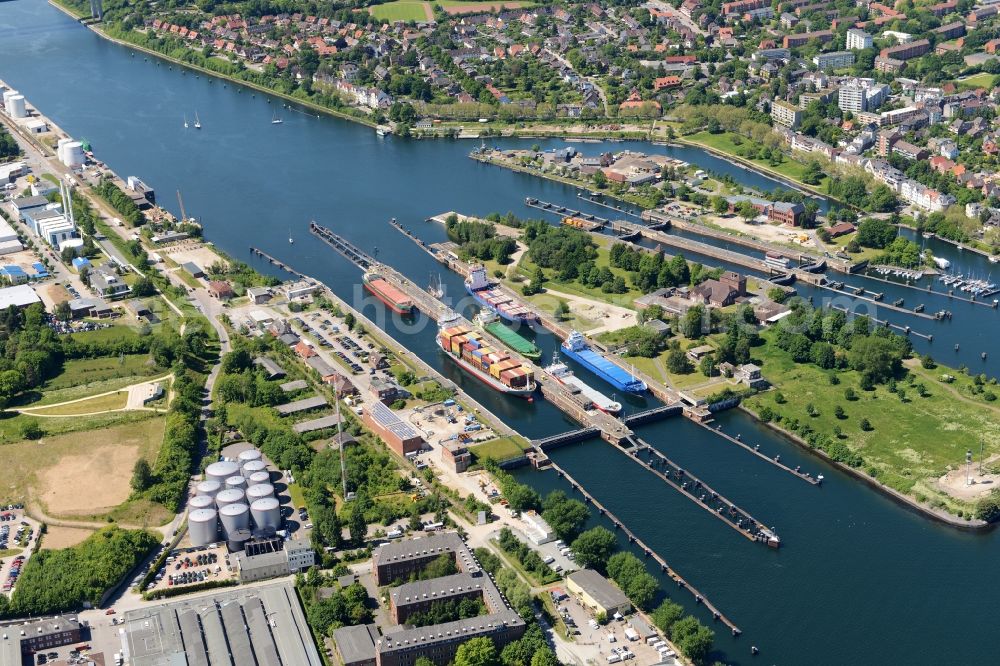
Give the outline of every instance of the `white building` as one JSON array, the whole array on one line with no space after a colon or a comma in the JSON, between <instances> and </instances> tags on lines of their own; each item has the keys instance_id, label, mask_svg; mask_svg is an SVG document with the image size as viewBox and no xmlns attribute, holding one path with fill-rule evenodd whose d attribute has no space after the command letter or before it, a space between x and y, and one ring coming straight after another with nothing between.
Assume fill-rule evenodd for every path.
<instances>
[{"instance_id":1,"label":"white building","mask_svg":"<svg viewBox=\"0 0 1000 666\"><path fill-rule=\"evenodd\" d=\"M894 37L899 45L904 44L914 41L913 35L908 33L889 30L887 30L882 33L882 37L885 38Z\"/></svg>"},{"instance_id":2,"label":"white building","mask_svg":"<svg viewBox=\"0 0 1000 666\"><path fill-rule=\"evenodd\" d=\"M839 51L818 54L813 57L813 63L821 70L839 69L853 65L855 60L855 55L851 50Z\"/></svg>"},{"instance_id":3,"label":"white building","mask_svg":"<svg viewBox=\"0 0 1000 666\"><path fill-rule=\"evenodd\" d=\"M526 528L526 535L535 545L540 545L554 540L556 535L554 531L544 519L536 512L532 510L528 510L521 514L521 518L525 524Z\"/></svg>"},{"instance_id":4,"label":"white building","mask_svg":"<svg viewBox=\"0 0 1000 666\"><path fill-rule=\"evenodd\" d=\"M873 44L873 36L859 29L848 29L846 37L846 48L849 50L860 50L872 48Z\"/></svg>"},{"instance_id":5,"label":"white building","mask_svg":"<svg viewBox=\"0 0 1000 666\"><path fill-rule=\"evenodd\" d=\"M864 78L856 78L845 81L841 86L838 93L838 105L840 109L854 113L866 111L872 111L880 106L888 96L890 92L889 87L872 79Z\"/></svg>"},{"instance_id":6,"label":"white building","mask_svg":"<svg viewBox=\"0 0 1000 666\"><path fill-rule=\"evenodd\" d=\"M802 115L802 111L790 103L780 100L775 100L771 106L771 116L774 123L793 129L797 129L801 122Z\"/></svg>"},{"instance_id":7,"label":"white building","mask_svg":"<svg viewBox=\"0 0 1000 666\"><path fill-rule=\"evenodd\" d=\"M27 285L19 285L0 289L0 310L6 310L8 307L13 306L20 308L26 307L32 304L41 302L41 300L31 286Z\"/></svg>"}]
</instances>

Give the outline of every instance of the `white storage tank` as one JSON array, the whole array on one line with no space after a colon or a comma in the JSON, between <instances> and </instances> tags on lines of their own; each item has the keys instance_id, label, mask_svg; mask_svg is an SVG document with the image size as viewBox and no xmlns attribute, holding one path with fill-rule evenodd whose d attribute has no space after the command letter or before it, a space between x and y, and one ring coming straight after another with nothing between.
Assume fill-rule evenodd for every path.
<instances>
[{"instance_id":1,"label":"white storage tank","mask_svg":"<svg viewBox=\"0 0 1000 666\"><path fill-rule=\"evenodd\" d=\"M208 479L197 484L196 489L198 495L205 495L214 498L223 487L221 483L213 479Z\"/></svg>"},{"instance_id":2,"label":"white storage tank","mask_svg":"<svg viewBox=\"0 0 1000 666\"><path fill-rule=\"evenodd\" d=\"M5 89L2 96L4 109L8 108L7 107L8 101L10 98L19 94L16 90L9 89Z\"/></svg>"},{"instance_id":3,"label":"white storage tank","mask_svg":"<svg viewBox=\"0 0 1000 666\"><path fill-rule=\"evenodd\" d=\"M23 95L16 94L6 98L6 109L8 114L13 118L27 118L26 101Z\"/></svg>"},{"instance_id":4,"label":"white storage tank","mask_svg":"<svg viewBox=\"0 0 1000 666\"><path fill-rule=\"evenodd\" d=\"M193 545L197 547L204 546L214 543L218 540L218 520L217 513L214 509L204 508L189 512L188 521L189 536Z\"/></svg>"},{"instance_id":5,"label":"white storage tank","mask_svg":"<svg viewBox=\"0 0 1000 666\"><path fill-rule=\"evenodd\" d=\"M272 485L267 483L250 486L246 491L247 500L251 503L259 499L270 498L274 498L274 489Z\"/></svg>"},{"instance_id":6,"label":"white storage tank","mask_svg":"<svg viewBox=\"0 0 1000 666\"><path fill-rule=\"evenodd\" d=\"M247 463L262 460L262 453L257 448L250 448L238 454L237 459L238 463L241 467L245 467Z\"/></svg>"},{"instance_id":7,"label":"white storage tank","mask_svg":"<svg viewBox=\"0 0 1000 666\"><path fill-rule=\"evenodd\" d=\"M198 509L213 508L215 507L215 501L213 497L205 495L197 495L189 500L189 510L193 511Z\"/></svg>"},{"instance_id":8,"label":"white storage tank","mask_svg":"<svg viewBox=\"0 0 1000 666\"><path fill-rule=\"evenodd\" d=\"M244 502L245 498L245 494L243 490L236 488L229 488L219 492L215 499L217 504L220 509L229 504Z\"/></svg>"},{"instance_id":9,"label":"white storage tank","mask_svg":"<svg viewBox=\"0 0 1000 666\"><path fill-rule=\"evenodd\" d=\"M241 502L226 505L219 510L219 515L221 520L223 531L228 540L228 535L233 534L240 530L244 530L249 528L250 520L250 513L248 505Z\"/></svg>"},{"instance_id":10,"label":"white storage tank","mask_svg":"<svg viewBox=\"0 0 1000 666\"><path fill-rule=\"evenodd\" d=\"M243 475L248 478L253 474L263 471L267 471L267 465L261 460L251 460L242 465L242 471Z\"/></svg>"},{"instance_id":11,"label":"white storage tank","mask_svg":"<svg viewBox=\"0 0 1000 666\"><path fill-rule=\"evenodd\" d=\"M206 479L218 481L220 484L224 485L226 479L240 473L239 467L236 462L224 461L220 461L211 464L207 467L205 473Z\"/></svg>"},{"instance_id":12,"label":"white storage tank","mask_svg":"<svg viewBox=\"0 0 1000 666\"><path fill-rule=\"evenodd\" d=\"M235 475L226 479L225 484L226 488L238 488L244 490L246 489L247 483L246 478L241 475Z\"/></svg>"},{"instance_id":13,"label":"white storage tank","mask_svg":"<svg viewBox=\"0 0 1000 666\"><path fill-rule=\"evenodd\" d=\"M270 484L270 473L266 471L259 471L252 474L248 477L248 486L252 486L262 484Z\"/></svg>"},{"instance_id":14,"label":"white storage tank","mask_svg":"<svg viewBox=\"0 0 1000 666\"><path fill-rule=\"evenodd\" d=\"M86 160L81 142L77 141L71 141L63 146L62 151L62 163L66 166L71 168L84 165Z\"/></svg>"},{"instance_id":15,"label":"white storage tank","mask_svg":"<svg viewBox=\"0 0 1000 666\"><path fill-rule=\"evenodd\" d=\"M258 530L268 528L275 530L279 529L281 524L280 505L277 499L272 497L262 498L251 503L250 508L254 523Z\"/></svg>"}]
</instances>

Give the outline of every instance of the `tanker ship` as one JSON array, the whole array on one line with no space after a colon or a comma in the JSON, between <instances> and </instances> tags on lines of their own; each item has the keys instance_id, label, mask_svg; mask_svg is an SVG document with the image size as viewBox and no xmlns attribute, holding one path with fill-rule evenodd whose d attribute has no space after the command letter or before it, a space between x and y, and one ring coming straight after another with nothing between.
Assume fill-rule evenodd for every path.
<instances>
[{"instance_id":1,"label":"tanker ship","mask_svg":"<svg viewBox=\"0 0 1000 666\"><path fill-rule=\"evenodd\" d=\"M380 275L374 272L366 272L363 276L363 283L366 289L395 312L404 315L409 315L413 313L414 305L410 298Z\"/></svg>"}]
</instances>

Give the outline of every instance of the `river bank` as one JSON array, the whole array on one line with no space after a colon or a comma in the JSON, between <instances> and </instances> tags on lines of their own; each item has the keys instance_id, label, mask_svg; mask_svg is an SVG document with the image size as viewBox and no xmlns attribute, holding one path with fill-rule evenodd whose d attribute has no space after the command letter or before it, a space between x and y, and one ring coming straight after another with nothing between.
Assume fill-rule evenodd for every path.
<instances>
[{"instance_id":1,"label":"river bank","mask_svg":"<svg viewBox=\"0 0 1000 666\"><path fill-rule=\"evenodd\" d=\"M701 149L742 168L747 168L767 176L801 193L811 197L818 197L856 211L860 213L865 213L862 209L824 193L817 188L793 179L772 169L760 165L737 155L723 151L703 143L678 137L671 140L675 143Z\"/></svg>"},{"instance_id":2,"label":"river bank","mask_svg":"<svg viewBox=\"0 0 1000 666\"><path fill-rule=\"evenodd\" d=\"M761 419L758 414L741 402L738 409L758 423L798 446L809 453L857 479L874 489L883 493L901 505L923 516L959 529L973 531L992 529L994 525L978 519L966 520L948 512L925 505L913 498L881 483L864 473L864 471L834 460L823 450L809 445L804 439L772 422Z\"/></svg>"}]
</instances>

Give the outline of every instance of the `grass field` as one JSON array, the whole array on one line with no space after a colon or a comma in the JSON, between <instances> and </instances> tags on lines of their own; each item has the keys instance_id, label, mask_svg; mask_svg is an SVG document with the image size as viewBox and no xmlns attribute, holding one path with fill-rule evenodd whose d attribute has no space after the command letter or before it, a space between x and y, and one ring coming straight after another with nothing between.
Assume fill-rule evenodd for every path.
<instances>
[{"instance_id":1,"label":"grass field","mask_svg":"<svg viewBox=\"0 0 1000 666\"><path fill-rule=\"evenodd\" d=\"M959 88L965 90L970 90L978 88L983 88L989 91L995 85L996 75L990 74L986 72L981 72L955 81Z\"/></svg>"},{"instance_id":2,"label":"grass field","mask_svg":"<svg viewBox=\"0 0 1000 666\"><path fill-rule=\"evenodd\" d=\"M36 498L51 515L90 520L103 517L117 510L128 498L133 463L140 457L151 461L155 459L162 441L165 422L164 417L148 418L141 421L64 435L45 437L37 441L23 441L3 446L4 468L0 480L0 497L12 501L23 501L29 497Z\"/></svg>"},{"instance_id":3,"label":"grass field","mask_svg":"<svg viewBox=\"0 0 1000 666\"><path fill-rule=\"evenodd\" d=\"M528 445L521 438L515 437L503 437L492 440L470 447L470 451L479 460L490 458L500 461L521 456Z\"/></svg>"},{"instance_id":4,"label":"grass field","mask_svg":"<svg viewBox=\"0 0 1000 666\"><path fill-rule=\"evenodd\" d=\"M737 144L733 142L734 134L729 133L711 134L705 131L683 137L686 140L706 146L735 157L739 157ZM804 163L791 158L786 155L784 160L781 164L773 166L766 160L757 159L748 160L762 169L772 171L794 181L800 182L806 167ZM811 187L821 188L827 179L825 175L820 183Z\"/></svg>"},{"instance_id":5,"label":"grass field","mask_svg":"<svg viewBox=\"0 0 1000 666\"><path fill-rule=\"evenodd\" d=\"M117 391L117 392L55 406L32 410L31 414L47 417L60 417L73 416L122 409L127 405L128 391Z\"/></svg>"},{"instance_id":6,"label":"grass field","mask_svg":"<svg viewBox=\"0 0 1000 666\"><path fill-rule=\"evenodd\" d=\"M41 418L9 412L0 412L0 445L24 440L23 428L30 423L35 423L41 428L45 436L54 436L109 427L124 424L137 423L150 418L154 412L142 411L122 411L98 415L73 418ZM0 499L4 499L2 474L0 472Z\"/></svg>"},{"instance_id":7,"label":"grass field","mask_svg":"<svg viewBox=\"0 0 1000 666\"><path fill-rule=\"evenodd\" d=\"M424 7L430 4L421 1L405 0L395 0L395 1L370 7L370 12L376 19L385 20L392 22L399 21L427 21L427 14Z\"/></svg>"},{"instance_id":8,"label":"grass field","mask_svg":"<svg viewBox=\"0 0 1000 666\"><path fill-rule=\"evenodd\" d=\"M982 400L964 396L956 386L943 383L940 378L948 369L924 370L915 365L909 377L898 382L898 387L905 392L905 401L882 385L869 392L860 389L858 372L838 371L839 385L829 384L829 373L811 364L797 364L784 352L769 344L753 349L753 356L762 367L762 374L777 388L748 399L745 403L754 412L765 406L786 417L796 418L821 433L832 433L835 425L841 428L845 445L862 455L868 467L874 470L881 482L903 492L932 497L941 495L933 483L949 469L964 462L966 451L983 440L987 459L1000 452L1000 408ZM859 399L851 402L845 398L847 387L854 390ZM860 426L861 418L867 418L874 428L864 432ZM816 416L809 417L805 407L811 403L818 412ZM916 383L926 386L927 397L920 397ZM838 405L845 411L845 418L838 419L834 412ZM776 397L780 394L787 402L779 404Z\"/></svg>"},{"instance_id":9,"label":"grass field","mask_svg":"<svg viewBox=\"0 0 1000 666\"><path fill-rule=\"evenodd\" d=\"M297 483L288 484L287 491L295 508L306 506L306 504L301 487Z\"/></svg>"}]
</instances>

